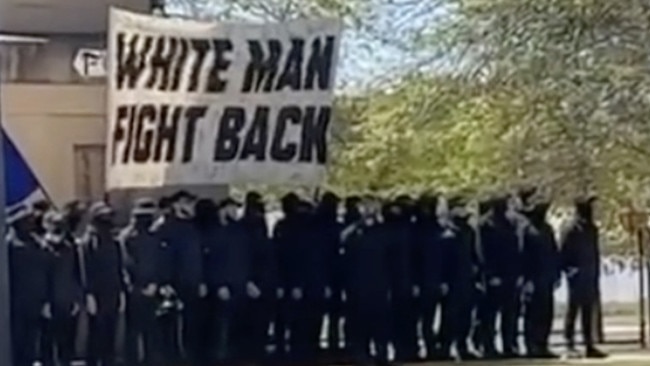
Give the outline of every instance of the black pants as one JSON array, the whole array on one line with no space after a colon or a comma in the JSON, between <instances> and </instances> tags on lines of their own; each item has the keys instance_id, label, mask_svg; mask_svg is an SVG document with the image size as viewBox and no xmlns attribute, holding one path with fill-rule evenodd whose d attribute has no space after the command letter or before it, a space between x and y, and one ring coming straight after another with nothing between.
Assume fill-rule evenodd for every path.
<instances>
[{"instance_id":1,"label":"black pants","mask_svg":"<svg viewBox=\"0 0 650 366\"><path fill-rule=\"evenodd\" d=\"M184 358L190 366L202 366L209 360L209 353L208 349L210 341L209 335L211 326L206 315L209 309L208 307L210 303L208 299L202 299L198 296L188 291L181 294L181 299L183 306L181 313L182 328L181 329L181 342L184 353Z\"/></svg>"},{"instance_id":2,"label":"black pants","mask_svg":"<svg viewBox=\"0 0 650 366\"><path fill-rule=\"evenodd\" d=\"M75 357L75 343L78 317L71 314L71 310L68 307L56 309L56 306L52 311L52 319L44 320L43 327L42 348L41 355L43 363L47 366L59 364L65 366L71 364Z\"/></svg>"},{"instance_id":3,"label":"black pants","mask_svg":"<svg viewBox=\"0 0 650 366\"><path fill-rule=\"evenodd\" d=\"M263 364L269 362L267 348L270 341L269 334L269 330L274 312L274 299L271 297L263 297L258 299L246 299L243 303L243 311L240 316L239 329L241 343L240 348L245 362L250 362L256 364Z\"/></svg>"},{"instance_id":4,"label":"black pants","mask_svg":"<svg viewBox=\"0 0 650 366\"><path fill-rule=\"evenodd\" d=\"M323 299L309 296L299 300L289 300L286 317L290 334L289 339L289 357L290 361L296 363L313 362L318 358L320 349L320 335L323 322L323 315L325 307L325 303Z\"/></svg>"},{"instance_id":5,"label":"black pants","mask_svg":"<svg viewBox=\"0 0 650 366\"><path fill-rule=\"evenodd\" d=\"M486 352L492 352L495 348L496 323L497 315L500 315L500 327L499 332L501 339L504 353L517 352L518 321L520 308L519 304L520 298L518 288L515 281L505 281L499 286L488 286L485 301L485 307L481 312L481 339Z\"/></svg>"},{"instance_id":6,"label":"black pants","mask_svg":"<svg viewBox=\"0 0 650 366\"><path fill-rule=\"evenodd\" d=\"M418 320L417 313L417 303L415 299L405 294L392 300L392 340L395 347L397 361L412 361L418 358L418 343L417 324Z\"/></svg>"},{"instance_id":7,"label":"black pants","mask_svg":"<svg viewBox=\"0 0 650 366\"><path fill-rule=\"evenodd\" d=\"M181 364L181 356L179 332L179 320L180 316L177 311L171 311L163 315L158 316L157 321L160 328L161 344L161 353L165 362L163 364L171 366Z\"/></svg>"},{"instance_id":8,"label":"black pants","mask_svg":"<svg viewBox=\"0 0 650 366\"><path fill-rule=\"evenodd\" d=\"M132 293L129 297L127 312L126 353L128 365L146 365L148 366L161 365L163 361L162 350L162 343L161 329L158 324L156 316L156 311L158 304L156 299L152 297L147 297L139 293Z\"/></svg>"},{"instance_id":9,"label":"black pants","mask_svg":"<svg viewBox=\"0 0 650 366\"><path fill-rule=\"evenodd\" d=\"M98 365L107 366L115 365L117 361L116 353L117 324L119 316L119 307L120 297L119 293L108 293L106 294L95 294L97 306L97 313L89 319L88 364L92 366Z\"/></svg>"},{"instance_id":10,"label":"black pants","mask_svg":"<svg viewBox=\"0 0 650 366\"><path fill-rule=\"evenodd\" d=\"M472 321L472 314L473 306L472 302L473 296L473 283L468 280L466 281L460 281L450 286L449 294L444 299L442 305L442 320L440 332L441 348L441 353L445 356L450 356L451 345L455 345L458 352L463 353L467 352L468 348L468 344Z\"/></svg>"},{"instance_id":11,"label":"black pants","mask_svg":"<svg viewBox=\"0 0 650 366\"><path fill-rule=\"evenodd\" d=\"M527 352L533 355L536 353L548 351L549 340L551 333L554 314L554 285L551 283L537 283L529 300L526 304L524 327L524 334Z\"/></svg>"},{"instance_id":12,"label":"black pants","mask_svg":"<svg viewBox=\"0 0 650 366\"><path fill-rule=\"evenodd\" d=\"M341 324L344 317L344 311L343 294L341 290L337 290L335 289L331 298L328 302L327 310L328 322L327 336L328 350L333 351L337 351L343 349L342 345L343 335L341 331Z\"/></svg>"},{"instance_id":13,"label":"black pants","mask_svg":"<svg viewBox=\"0 0 650 366\"><path fill-rule=\"evenodd\" d=\"M438 292L439 291L424 291L420 303L420 309L422 336L425 344L427 356L429 359L440 356L439 334L436 330L436 315L438 314L441 304L440 302L442 298Z\"/></svg>"},{"instance_id":14,"label":"black pants","mask_svg":"<svg viewBox=\"0 0 650 366\"><path fill-rule=\"evenodd\" d=\"M41 324L40 317L40 304L30 305L32 304L17 303L12 304L11 315L11 323L12 345L14 365L19 366L31 366L36 361L38 356L37 347L40 331Z\"/></svg>"},{"instance_id":15,"label":"black pants","mask_svg":"<svg viewBox=\"0 0 650 366\"><path fill-rule=\"evenodd\" d=\"M224 301L212 296L210 300L210 319L211 317L210 342L211 345L209 358L213 364L226 364L239 362L242 352L237 348L240 346L241 330L239 323L242 317L243 303L239 297Z\"/></svg>"},{"instance_id":16,"label":"black pants","mask_svg":"<svg viewBox=\"0 0 650 366\"><path fill-rule=\"evenodd\" d=\"M387 297L379 296L362 296L360 293L358 297L353 295L349 299L348 303L350 316L349 319L350 323L349 332L350 347L354 360L360 364L364 364L374 360L379 363L388 361L388 357L387 346L389 341L391 324L390 319L390 304ZM374 357L370 354L370 342L374 342L376 353Z\"/></svg>"},{"instance_id":17,"label":"black pants","mask_svg":"<svg viewBox=\"0 0 650 366\"><path fill-rule=\"evenodd\" d=\"M569 286L569 298L568 309L565 320L565 337L569 346L572 347L575 345L575 324L579 313L581 320L583 339L588 349L594 346L593 328L594 306L596 303L598 291L594 285L589 283L582 283L582 281L573 281Z\"/></svg>"}]
</instances>

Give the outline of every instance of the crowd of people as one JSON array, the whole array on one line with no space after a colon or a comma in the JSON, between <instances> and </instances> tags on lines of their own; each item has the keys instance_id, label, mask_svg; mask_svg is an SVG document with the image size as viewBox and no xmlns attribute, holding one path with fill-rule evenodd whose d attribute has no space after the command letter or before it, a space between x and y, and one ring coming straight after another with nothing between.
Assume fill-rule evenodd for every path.
<instances>
[{"instance_id":1,"label":"crowd of people","mask_svg":"<svg viewBox=\"0 0 650 366\"><path fill-rule=\"evenodd\" d=\"M554 358L548 344L554 315L554 292L563 274L568 280L570 293L565 335L570 350L575 350L574 324L580 313L586 357L605 357L594 345L591 318L598 291L599 267L598 230L593 220L593 199L576 199L576 216L558 240L546 217L551 203L537 190L526 190L516 194L498 195L480 202L475 213L468 209L467 197L401 196L387 201L371 196L341 198L327 192L315 203L290 193L281 199L283 217L269 229L262 195L250 192L242 204L231 197L218 202L182 192L160 200L138 199L131 211L131 221L125 228L116 225L115 212L105 201L92 204L87 210L77 202L57 211L43 203L13 208L9 222L13 352L16 366L27 366L39 359L43 365L67 365L82 356L88 365L176 365L263 364L271 362L299 365L343 361L364 365L459 359ZM75 354L77 319L82 312L90 317L84 355ZM119 311L126 312L125 347L116 346ZM328 342L320 343L324 323Z\"/></svg>"}]
</instances>

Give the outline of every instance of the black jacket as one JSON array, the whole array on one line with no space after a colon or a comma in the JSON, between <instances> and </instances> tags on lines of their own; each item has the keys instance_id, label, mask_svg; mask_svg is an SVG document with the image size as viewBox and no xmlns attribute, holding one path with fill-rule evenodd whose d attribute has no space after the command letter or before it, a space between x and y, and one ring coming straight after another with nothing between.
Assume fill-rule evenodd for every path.
<instances>
[{"instance_id":1,"label":"black jacket","mask_svg":"<svg viewBox=\"0 0 650 366\"><path fill-rule=\"evenodd\" d=\"M39 314L42 307L48 300L50 281L50 274L51 258L48 251L44 250L33 238L29 237L22 240L25 244L24 246L15 246L10 243L9 250L10 280L10 289L12 308L17 311L25 311Z\"/></svg>"},{"instance_id":2,"label":"black jacket","mask_svg":"<svg viewBox=\"0 0 650 366\"><path fill-rule=\"evenodd\" d=\"M349 298L354 301L361 302L370 302L387 300L392 286L394 273L393 257L391 259L391 243L386 225L382 223L375 223L371 225L362 224L358 226L347 240L348 272L348 282Z\"/></svg>"},{"instance_id":3,"label":"black jacket","mask_svg":"<svg viewBox=\"0 0 650 366\"><path fill-rule=\"evenodd\" d=\"M131 286L135 289L143 289L152 284L160 285L163 280L162 266L163 264L163 249L158 236L148 230L139 230L134 228L126 238L124 243L126 252L126 268L128 272Z\"/></svg>"},{"instance_id":4,"label":"black jacket","mask_svg":"<svg viewBox=\"0 0 650 366\"><path fill-rule=\"evenodd\" d=\"M199 232L194 221L190 219L182 219L174 217L169 217L158 230L158 234L165 250L165 264L169 271L167 281L178 291L187 293L188 296L198 296L198 291L199 285L204 281L204 252Z\"/></svg>"},{"instance_id":5,"label":"black jacket","mask_svg":"<svg viewBox=\"0 0 650 366\"><path fill-rule=\"evenodd\" d=\"M224 225L220 224L215 225L212 233L204 232L203 235L214 235L209 243L208 258L206 272L208 286L212 291L216 291L222 287L226 287L230 290L233 297L238 298L245 296L246 285L252 278L252 235L247 229L244 223L240 221L235 221Z\"/></svg>"},{"instance_id":6,"label":"black jacket","mask_svg":"<svg viewBox=\"0 0 650 366\"><path fill-rule=\"evenodd\" d=\"M86 250L86 258L85 262L87 270L88 291L93 294L108 294L106 295L118 294L126 289L124 278L124 266L123 249L121 244L113 234L107 233L106 234L94 233L91 237L91 239Z\"/></svg>"}]
</instances>

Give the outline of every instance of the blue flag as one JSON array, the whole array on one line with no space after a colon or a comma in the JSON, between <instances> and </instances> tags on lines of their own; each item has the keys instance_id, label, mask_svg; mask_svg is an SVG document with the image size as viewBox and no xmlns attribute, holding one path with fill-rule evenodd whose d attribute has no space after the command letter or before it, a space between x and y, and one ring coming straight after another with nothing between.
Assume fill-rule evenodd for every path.
<instances>
[{"instance_id":1,"label":"blue flag","mask_svg":"<svg viewBox=\"0 0 650 366\"><path fill-rule=\"evenodd\" d=\"M8 135L2 132L2 144L5 162L4 161L6 189L6 209L10 209L22 204L28 205L46 198L44 190L30 167L16 146Z\"/></svg>"}]
</instances>

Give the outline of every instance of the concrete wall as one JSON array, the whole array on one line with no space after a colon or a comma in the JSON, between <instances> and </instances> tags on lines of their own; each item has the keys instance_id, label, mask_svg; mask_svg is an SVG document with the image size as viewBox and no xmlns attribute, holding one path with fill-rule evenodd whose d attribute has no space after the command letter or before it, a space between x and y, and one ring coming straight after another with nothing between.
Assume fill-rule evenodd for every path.
<instances>
[{"instance_id":1,"label":"concrete wall","mask_svg":"<svg viewBox=\"0 0 650 366\"><path fill-rule=\"evenodd\" d=\"M0 32L7 33L43 34L51 35L56 34L97 34L106 32L108 21L108 10L110 6L114 6L140 12L148 12L151 4L149 0L0 0Z\"/></svg>"},{"instance_id":2,"label":"concrete wall","mask_svg":"<svg viewBox=\"0 0 650 366\"><path fill-rule=\"evenodd\" d=\"M2 85L3 124L8 134L15 142L33 169L48 193L57 204L62 204L77 197L75 176L74 146L84 144L92 145L103 144L105 135L104 112L104 87L100 85L42 84L9 83Z\"/></svg>"}]
</instances>

